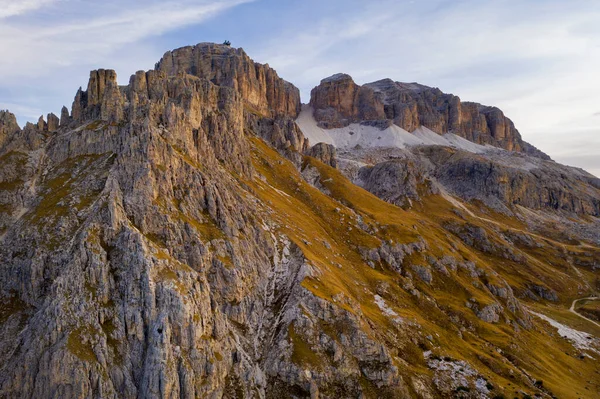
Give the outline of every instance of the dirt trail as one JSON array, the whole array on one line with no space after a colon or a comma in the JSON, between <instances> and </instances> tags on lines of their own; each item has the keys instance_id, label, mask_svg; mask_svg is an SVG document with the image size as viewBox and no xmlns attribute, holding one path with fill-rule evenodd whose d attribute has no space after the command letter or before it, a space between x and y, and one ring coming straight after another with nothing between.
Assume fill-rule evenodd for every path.
<instances>
[{"instance_id":1,"label":"dirt trail","mask_svg":"<svg viewBox=\"0 0 600 399\"><path fill-rule=\"evenodd\" d=\"M593 296L595 297L590 297L577 299L573 301L569 311L586 320L587 321L592 323L599 327L600 327L600 323L586 317L579 313L575 310L575 306L579 301L586 300L600 300L600 297L599 297Z\"/></svg>"}]
</instances>

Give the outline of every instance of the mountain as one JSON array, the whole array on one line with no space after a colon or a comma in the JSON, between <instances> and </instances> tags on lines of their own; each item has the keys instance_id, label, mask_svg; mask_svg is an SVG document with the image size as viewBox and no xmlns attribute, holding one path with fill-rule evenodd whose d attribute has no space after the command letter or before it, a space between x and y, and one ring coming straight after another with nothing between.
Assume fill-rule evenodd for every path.
<instances>
[{"instance_id":1,"label":"mountain","mask_svg":"<svg viewBox=\"0 0 600 399\"><path fill-rule=\"evenodd\" d=\"M558 164L522 140L514 125L497 109L466 102L426 86L383 81L359 87L345 74L326 79L313 91L310 104L302 106L298 90L268 66L252 61L241 48L203 43L167 52L153 70L134 73L127 86L119 86L114 70L92 70L86 90L78 89L72 107L20 128L10 111L0 113L0 397L71 398L229 398L530 397L593 398L599 395L600 326L594 323L595 295L600 289L600 180L583 171Z\"/></svg>"}]
</instances>

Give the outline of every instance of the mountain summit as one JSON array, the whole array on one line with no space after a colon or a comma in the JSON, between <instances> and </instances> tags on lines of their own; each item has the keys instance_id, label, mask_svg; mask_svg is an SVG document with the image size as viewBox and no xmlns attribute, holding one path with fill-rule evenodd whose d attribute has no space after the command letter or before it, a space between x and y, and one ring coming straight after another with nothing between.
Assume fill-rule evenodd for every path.
<instances>
[{"instance_id":1,"label":"mountain summit","mask_svg":"<svg viewBox=\"0 0 600 399\"><path fill-rule=\"evenodd\" d=\"M495 107L484 106L477 103L463 102L455 95L442 93L439 89L415 83L407 83L395 82L390 79L384 79L359 87L348 74L337 74L323 80L311 93L311 105L315 110L315 119L324 127L329 128L347 126L351 122L387 120L407 131L412 132L422 126L440 134L451 132L477 144L486 144L506 149L510 151L522 152L545 159L550 157L524 141L511 120L505 117L501 110Z\"/></svg>"},{"instance_id":2,"label":"mountain summit","mask_svg":"<svg viewBox=\"0 0 600 399\"><path fill-rule=\"evenodd\" d=\"M593 298L599 289L600 239L600 180L582 170L557 164L523 140L511 121L498 109L465 102L431 87L384 80L359 87L344 73L325 79L313 91L310 104L302 106L298 90L268 66L252 61L243 50L224 45L204 43L167 52L153 70L134 73L127 86L118 86L114 70L92 70L86 90L78 89L72 107L20 128L11 112L0 111L0 396L47 398L347 398L530 397L593 398L599 395L600 328Z\"/></svg>"}]
</instances>

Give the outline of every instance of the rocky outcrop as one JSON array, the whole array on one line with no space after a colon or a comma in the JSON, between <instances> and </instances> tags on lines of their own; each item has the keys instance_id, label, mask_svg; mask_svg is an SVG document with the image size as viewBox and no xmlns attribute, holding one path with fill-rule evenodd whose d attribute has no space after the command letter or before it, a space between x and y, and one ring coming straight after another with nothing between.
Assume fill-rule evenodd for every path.
<instances>
[{"instance_id":1,"label":"rocky outcrop","mask_svg":"<svg viewBox=\"0 0 600 399\"><path fill-rule=\"evenodd\" d=\"M323 143L317 143L310 148L306 153L306 155L313 157L328 165L333 167L337 167L336 150L334 146L329 144Z\"/></svg>"},{"instance_id":2,"label":"rocky outcrop","mask_svg":"<svg viewBox=\"0 0 600 399\"><path fill-rule=\"evenodd\" d=\"M434 177L452 193L467 200L478 199L494 209L503 210L517 205L532 209L540 209L566 212L583 215L600 216L600 179L578 169L565 166L553 162L502 154L495 154L480 155L458 150L432 146L418 150L435 165Z\"/></svg>"},{"instance_id":3,"label":"rocky outcrop","mask_svg":"<svg viewBox=\"0 0 600 399\"><path fill-rule=\"evenodd\" d=\"M385 112L388 119L392 119L394 123L408 131L413 131L419 126L424 126L439 134L451 132L478 144L487 144L506 149L510 151L522 152L548 159L546 155L523 141L520 134L510 119L506 118L500 109L471 102L462 102L459 97L444 93L437 88L433 88L415 83L405 83L395 82L389 79L385 79L365 85L381 95L381 100L385 105Z\"/></svg>"},{"instance_id":4,"label":"rocky outcrop","mask_svg":"<svg viewBox=\"0 0 600 399\"><path fill-rule=\"evenodd\" d=\"M91 120L100 119L109 123L117 124L123 120L124 114L124 98L118 85L116 72L112 70L99 69L91 72L86 92L79 89L73 103L72 112L72 117L75 121L82 122Z\"/></svg>"},{"instance_id":5,"label":"rocky outcrop","mask_svg":"<svg viewBox=\"0 0 600 399\"><path fill-rule=\"evenodd\" d=\"M21 130L17 122L15 115L11 113L6 110L0 110L0 149L2 149L3 145L15 134Z\"/></svg>"},{"instance_id":6,"label":"rocky outcrop","mask_svg":"<svg viewBox=\"0 0 600 399\"><path fill-rule=\"evenodd\" d=\"M59 123L61 127L67 126L70 122L70 114L68 108L65 106L63 106L61 110L60 123Z\"/></svg>"},{"instance_id":7,"label":"rocky outcrop","mask_svg":"<svg viewBox=\"0 0 600 399\"><path fill-rule=\"evenodd\" d=\"M59 129L60 121L58 117L55 114L51 113L47 115L47 128L49 132L54 132Z\"/></svg>"},{"instance_id":8,"label":"rocky outcrop","mask_svg":"<svg viewBox=\"0 0 600 399\"><path fill-rule=\"evenodd\" d=\"M409 206L412 201L418 201L423 197L437 192L430 177L426 166L416 158L410 157L406 157L378 163L373 166L366 166L359 169L356 183L380 198L386 201L399 206Z\"/></svg>"},{"instance_id":9,"label":"rocky outcrop","mask_svg":"<svg viewBox=\"0 0 600 399\"><path fill-rule=\"evenodd\" d=\"M325 128L335 128L347 126L351 123L367 120L380 120L385 118L383 103L375 96L375 92L369 88L357 85L349 75L343 74L337 74L322 80L319 86L315 87L311 92L311 97L310 104L313 108L314 112L314 116L321 126Z\"/></svg>"},{"instance_id":10,"label":"rocky outcrop","mask_svg":"<svg viewBox=\"0 0 600 399\"><path fill-rule=\"evenodd\" d=\"M295 118L299 114L301 105L299 91L295 86L279 78L276 72L267 65L256 63L250 59L243 49L211 43L202 43L195 46L183 47L166 53L156 66L156 70L164 72L171 76L182 72L206 79L217 85L231 87L241 94L245 101L248 110L269 117L288 117Z\"/></svg>"},{"instance_id":11,"label":"rocky outcrop","mask_svg":"<svg viewBox=\"0 0 600 399\"><path fill-rule=\"evenodd\" d=\"M286 157L299 166L301 162L301 154L308 149L308 141L304 136L292 118L287 117L277 118L264 117L251 112L245 112L246 122L246 128L272 145Z\"/></svg>"}]
</instances>

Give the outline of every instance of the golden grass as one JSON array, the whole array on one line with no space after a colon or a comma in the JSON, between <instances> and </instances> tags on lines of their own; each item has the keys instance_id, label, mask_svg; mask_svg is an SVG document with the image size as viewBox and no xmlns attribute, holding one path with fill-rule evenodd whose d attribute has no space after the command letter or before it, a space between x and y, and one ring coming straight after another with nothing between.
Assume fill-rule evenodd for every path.
<instances>
[{"instance_id":1,"label":"golden grass","mask_svg":"<svg viewBox=\"0 0 600 399\"><path fill-rule=\"evenodd\" d=\"M81 360L91 363L92 362L96 362L97 359L90 342L84 343L83 336L91 336L90 331L87 329L81 327L71 331L68 337L67 342L67 349Z\"/></svg>"},{"instance_id":2,"label":"golden grass","mask_svg":"<svg viewBox=\"0 0 600 399\"><path fill-rule=\"evenodd\" d=\"M462 270L448 279L436 272L431 286L414 279L419 289L441 305L439 309L427 301L414 298L401 288L404 278L380 263L374 269L368 266L360 255L360 248L376 248L385 241L393 243L409 243L424 239L428 244L427 254L439 258L449 255L460 261L471 260L484 270L495 270L513 286L523 287L533 278L548 281L551 287L570 293L576 284L572 269L567 266L554 242L545 240L543 249L520 248L526 259L524 264L479 251L467 246L457 237L444 230L443 224L450 221L462 224L467 222L485 229L491 242L499 246L506 245L497 233L503 229L527 231L521 222L474 204L468 204L469 211L495 221L497 226L473 217L460 210L461 217L454 210L454 206L440 196L429 196L409 210L404 210L383 201L348 181L340 172L310 157L305 157L303 167L315 167L320 175L320 183L331 195L326 195L304 181L294 166L258 138L252 138L253 164L261 178L243 182L265 205L265 212L279 224L279 230L299 246L316 273L302 282L302 286L317 296L331 302L343 295L350 301L335 301L337 306L359 316L365 323L360 327L369 335L407 349L397 354L408 362L410 371L421 373L429 372L405 342L398 341L398 327L374 303L374 293L382 283L389 287L383 296L387 305L403 319L420 325L422 334L432 334L443 355L465 360L478 368L496 389L493 394L504 392L506 396L522 390L533 396L536 391L507 358L539 380L543 380L546 388L560 397L593 397L594 388L585 391L586 381L594 380L596 371L590 362L582 361L568 353L569 344L535 331L516 332L508 324L489 324L480 320L464 304L473 297L481 308L498 300L485 289L484 282L500 284L491 272L475 287L471 276ZM315 365L320 357L290 328L289 334L294 342L294 361ZM448 315L453 315L474 329L463 333L463 339L458 338L458 328ZM428 264L422 255L417 253L405 259L405 264ZM339 332L339 326L322 325L323 330L335 340ZM564 370L578 369L578 374L563 378ZM569 276L566 280L559 273Z\"/></svg>"}]
</instances>

